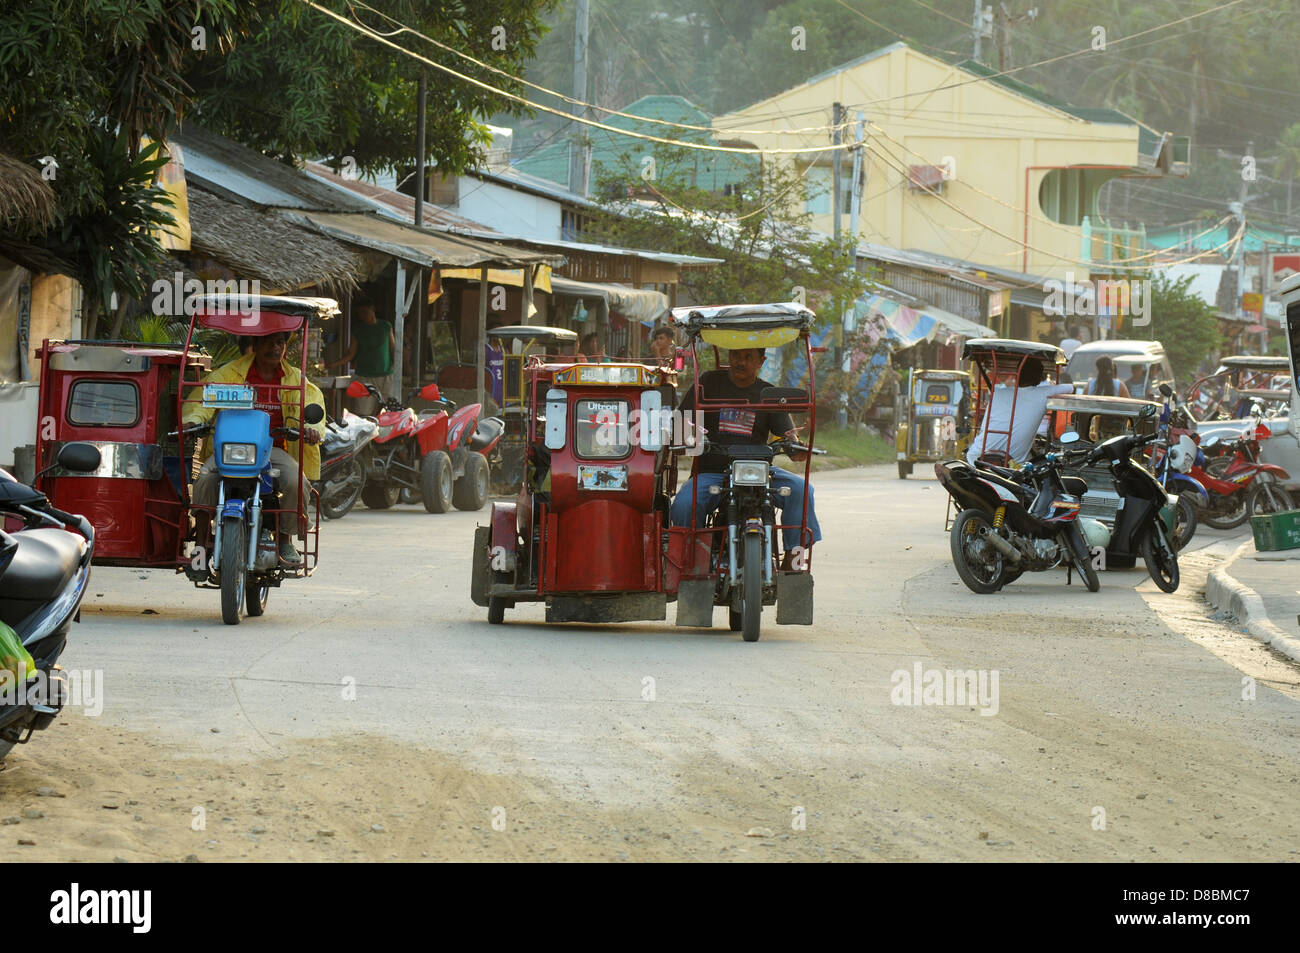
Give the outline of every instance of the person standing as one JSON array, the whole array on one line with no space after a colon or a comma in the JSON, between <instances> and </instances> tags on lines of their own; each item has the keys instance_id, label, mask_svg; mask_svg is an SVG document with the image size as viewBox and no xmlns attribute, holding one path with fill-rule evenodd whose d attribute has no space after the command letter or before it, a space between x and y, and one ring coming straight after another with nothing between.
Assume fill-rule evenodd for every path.
<instances>
[{"instance_id":1,"label":"person standing","mask_svg":"<svg viewBox=\"0 0 1300 953\"><path fill-rule=\"evenodd\" d=\"M395 350L395 333L391 322L377 318L375 304L366 298L358 298L353 303L350 344L346 353L338 360L327 364L330 369L354 362L353 375L357 380L374 385L384 399L400 396L395 389L393 358ZM366 415L374 414L378 409L373 398L358 399L357 412Z\"/></svg>"},{"instance_id":2,"label":"person standing","mask_svg":"<svg viewBox=\"0 0 1300 953\"><path fill-rule=\"evenodd\" d=\"M1064 353L1067 361L1071 358L1074 351L1084 343L1081 339L1081 329L1076 325L1069 328L1067 337L1060 342L1059 346Z\"/></svg>"},{"instance_id":3,"label":"person standing","mask_svg":"<svg viewBox=\"0 0 1300 953\"><path fill-rule=\"evenodd\" d=\"M676 342L671 328L661 325L653 329L650 340L650 346L651 356L661 363L673 361L676 350Z\"/></svg>"}]
</instances>

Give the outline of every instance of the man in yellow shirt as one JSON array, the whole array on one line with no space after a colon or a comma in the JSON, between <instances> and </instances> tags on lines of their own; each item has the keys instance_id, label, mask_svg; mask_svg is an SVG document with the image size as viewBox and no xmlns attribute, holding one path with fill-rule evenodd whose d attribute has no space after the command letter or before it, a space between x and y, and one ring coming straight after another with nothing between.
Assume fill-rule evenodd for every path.
<instances>
[{"instance_id":1,"label":"man in yellow shirt","mask_svg":"<svg viewBox=\"0 0 1300 953\"><path fill-rule=\"evenodd\" d=\"M272 428L290 426L299 428L303 438L303 471L308 480L320 479L320 441L325 433L324 421L313 424L298 421L298 391L287 389L297 387L302 380L299 370L285 360L289 334L280 332L253 338L250 351L204 377L203 383L248 383L255 387L255 408L270 414ZM280 558L291 566L301 564L302 558L290 541L296 530L295 514L299 504L298 442L278 436L270 455L270 465L280 472L274 483L281 495L281 508L289 512L279 514ZM203 506L215 506L218 500L220 476L210 442L206 439L199 453L205 459L193 486L193 503ZM202 405L200 388L187 397L183 426L210 423L220 410ZM324 408L323 394L315 385L307 380L305 406L316 404ZM199 538L205 537L207 532L199 532Z\"/></svg>"}]
</instances>

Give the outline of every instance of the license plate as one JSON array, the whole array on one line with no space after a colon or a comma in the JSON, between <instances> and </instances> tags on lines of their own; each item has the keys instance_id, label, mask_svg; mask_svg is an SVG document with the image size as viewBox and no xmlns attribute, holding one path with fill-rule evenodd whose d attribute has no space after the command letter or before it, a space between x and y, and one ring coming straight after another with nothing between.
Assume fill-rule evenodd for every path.
<instances>
[{"instance_id":1,"label":"license plate","mask_svg":"<svg viewBox=\"0 0 1300 953\"><path fill-rule=\"evenodd\" d=\"M607 466L579 465L578 472L580 488L584 490L600 490L627 491L627 468L623 466Z\"/></svg>"},{"instance_id":2,"label":"license plate","mask_svg":"<svg viewBox=\"0 0 1300 953\"><path fill-rule=\"evenodd\" d=\"M202 403L205 407L224 408L250 408L254 406L255 395L254 386L243 384L210 384L204 384Z\"/></svg>"}]
</instances>

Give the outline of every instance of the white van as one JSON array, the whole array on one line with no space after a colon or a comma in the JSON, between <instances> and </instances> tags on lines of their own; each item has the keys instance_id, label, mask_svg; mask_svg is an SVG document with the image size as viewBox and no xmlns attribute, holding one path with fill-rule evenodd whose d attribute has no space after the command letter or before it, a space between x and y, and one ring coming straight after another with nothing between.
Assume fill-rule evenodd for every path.
<instances>
[{"instance_id":1,"label":"white van","mask_svg":"<svg viewBox=\"0 0 1300 953\"><path fill-rule=\"evenodd\" d=\"M1152 399L1160 382L1175 380L1173 372L1162 344L1157 341L1131 340L1103 340L1080 345L1072 354L1065 369L1078 393L1087 393L1089 385L1096 375L1096 360L1103 355L1111 357L1116 363L1116 379L1126 384L1133 398Z\"/></svg>"}]
</instances>

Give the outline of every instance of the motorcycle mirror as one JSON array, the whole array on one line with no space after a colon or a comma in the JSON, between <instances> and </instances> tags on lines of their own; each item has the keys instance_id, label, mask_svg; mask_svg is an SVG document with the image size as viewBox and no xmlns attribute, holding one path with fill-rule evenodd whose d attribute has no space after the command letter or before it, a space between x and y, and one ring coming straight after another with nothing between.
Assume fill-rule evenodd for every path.
<instances>
[{"instance_id":1,"label":"motorcycle mirror","mask_svg":"<svg viewBox=\"0 0 1300 953\"><path fill-rule=\"evenodd\" d=\"M1157 410L1156 405L1148 404L1143 406L1139 412L1139 419L1147 420L1157 415Z\"/></svg>"},{"instance_id":2,"label":"motorcycle mirror","mask_svg":"<svg viewBox=\"0 0 1300 953\"><path fill-rule=\"evenodd\" d=\"M1059 442L1063 444L1070 444L1078 442L1080 438L1080 436L1077 432L1071 431L1062 434L1059 439Z\"/></svg>"},{"instance_id":3,"label":"motorcycle mirror","mask_svg":"<svg viewBox=\"0 0 1300 953\"><path fill-rule=\"evenodd\" d=\"M423 400L430 401L437 401L441 400L439 388L436 384L428 384L419 391L419 395Z\"/></svg>"},{"instance_id":4,"label":"motorcycle mirror","mask_svg":"<svg viewBox=\"0 0 1300 953\"><path fill-rule=\"evenodd\" d=\"M1163 382L1159 384L1159 391L1164 397L1169 398L1174 396L1174 392L1172 388L1168 383Z\"/></svg>"},{"instance_id":5,"label":"motorcycle mirror","mask_svg":"<svg viewBox=\"0 0 1300 953\"><path fill-rule=\"evenodd\" d=\"M354 380L347 386L346 393L349 397L360 398L368 396L368 390L366 384L360 381Z\"/></svg>"},{"instance_id":6,"label":"motorcycle mirror","mask_svg":"<svg viewBox=\"0 0 1300 953\"><path fill-rule=\"evenodd\" d=\"M304 413L304 418L307 423L312 424L318 423L325 418L325 412L323 407L317 404L313 404L306 407Z\"/></svg>"},{"instance_id":7,"label":"motorcycle mirror","mask_svg":"<svg viewBox=\"0 0 1300 953\"><path fill-rule=\"evenodd\" d=\"M101 454L99 449L92 444L75 442L64 445L60 450L56 458L59 465L69 471L86 473L98 469L101 463Z\"/></svg>"}]
</instances>

